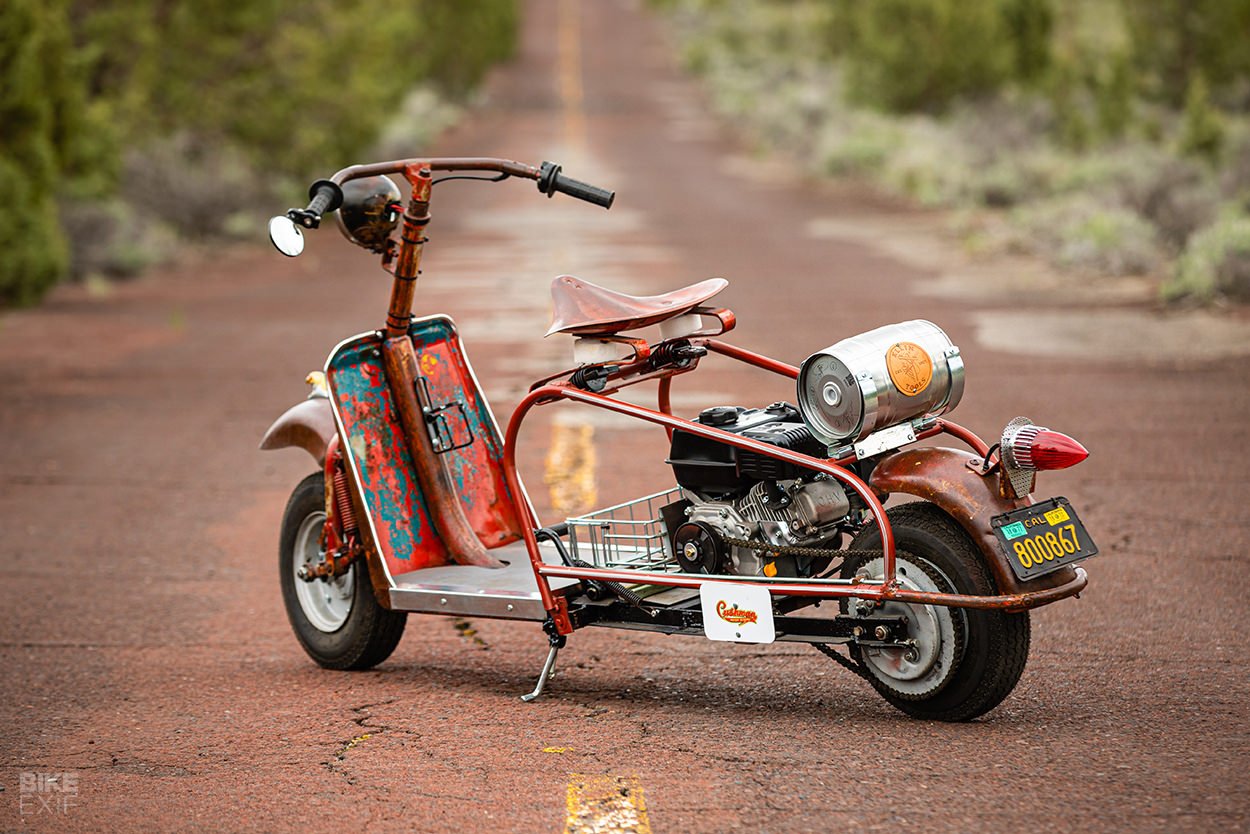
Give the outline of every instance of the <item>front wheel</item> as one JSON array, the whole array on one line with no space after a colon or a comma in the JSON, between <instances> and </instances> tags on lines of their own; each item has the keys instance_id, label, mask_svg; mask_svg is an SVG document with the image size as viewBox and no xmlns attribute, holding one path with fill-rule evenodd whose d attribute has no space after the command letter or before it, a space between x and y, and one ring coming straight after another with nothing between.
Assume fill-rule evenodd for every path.
<instances>
[{"instance_id":1,"label":"front wheel","mask_svg":"<svg viewBox=\"0 0 1250 834\"><path fill-rule=\"evenodd\" d=\"M949 721L966 721L988 712L1004 700L1017 683L1025 667L1030 640L1030 624L1028 612L1011 613L995 610L965 609L887 602L876 611L882 615L907 617L910 649L880 649L852 646L852 654L876 690L892 705L913 717ZM901 585L909 590L974 595L993 595L999 593L990 572L973 540L952 518L933 504L921 502L901 505L887 512L896 543L896 572ZM848 558L840 574L848 579L863 571L878 579L884 576L883 558ZM854 538L852 550L881 550L880 530L874 523ZM846 607L853 612L866 609L866 603L852 598Z\"/></svg>"},{"instance_id":2,"label":"front wheel","mask_svg":"<svg viewBox=\"0 0 1250 834\"><path fill-rule=\"evenodd\" d=\"M324 667L341 670L370 668L386 659L398 644L406 622L406 614L385 609L376 601L365 561L359 558L340 576L308 582L297 577L302 564L322 562L321 532L326 518L325 507L324 474L319 472L307 476L294 490L284 513L279 550L280 582L287 615L298 640L311 658Z\"/></svg>"}]
</instances>

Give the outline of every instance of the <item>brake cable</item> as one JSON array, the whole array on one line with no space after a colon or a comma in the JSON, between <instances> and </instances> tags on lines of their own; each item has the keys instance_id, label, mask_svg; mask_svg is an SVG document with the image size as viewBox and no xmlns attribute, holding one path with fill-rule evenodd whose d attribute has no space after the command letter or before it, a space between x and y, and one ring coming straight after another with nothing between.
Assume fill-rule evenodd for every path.
<instances>
[{"instance_id":1,"label":"brake cable","mask_svg":"<svg viewBox=\"0 0 1250 834\"><path fill-rule=\"evenodd\" d=\"M469 180L489 182L500 182L512 176L505 172L500 172L497 176L493 177L478 176L463 174L455 174L432 180L431 186L452 180Z\"/></svg>"}]
</instances>

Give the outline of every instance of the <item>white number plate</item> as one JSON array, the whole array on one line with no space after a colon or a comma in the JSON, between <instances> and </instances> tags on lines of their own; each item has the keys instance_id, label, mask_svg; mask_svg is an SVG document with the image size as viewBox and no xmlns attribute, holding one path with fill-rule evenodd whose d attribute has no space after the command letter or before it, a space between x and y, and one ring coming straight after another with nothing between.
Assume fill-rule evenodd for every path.
<instances>
[{"instance_id":1,"label":"white number plate","mask_svg":"<svg viewBox=\"0 0 1250 834\"><path fill-rule=\"evenodd\" d=\"M755 643L772 643L775 639L775 630L771 606L771 595L765 587L733 583L706 582L700 586L701 604L705 634L709 640Z\"/></svg>"}]
</instances>

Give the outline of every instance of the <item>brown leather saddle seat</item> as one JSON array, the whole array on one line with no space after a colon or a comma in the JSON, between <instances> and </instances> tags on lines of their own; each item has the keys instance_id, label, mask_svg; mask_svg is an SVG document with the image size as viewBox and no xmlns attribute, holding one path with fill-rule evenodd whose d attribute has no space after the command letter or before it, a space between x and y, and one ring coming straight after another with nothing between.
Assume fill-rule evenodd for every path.
<instances>
[{"instance_id":1,"label":"brown leather saddle seat","mask_svg":"<svg viewBox=\"0 0 1250 834\"><path fill-rule=\"evenodd\" d=\"M721 278L712 278L662 295L637 297L607 289L571 276L558 276L552 283L553 322L546 336L561 332L576 335L609 335L653 325L689 312L728 286L728 281Z\"/></svg>"}]
</instances>

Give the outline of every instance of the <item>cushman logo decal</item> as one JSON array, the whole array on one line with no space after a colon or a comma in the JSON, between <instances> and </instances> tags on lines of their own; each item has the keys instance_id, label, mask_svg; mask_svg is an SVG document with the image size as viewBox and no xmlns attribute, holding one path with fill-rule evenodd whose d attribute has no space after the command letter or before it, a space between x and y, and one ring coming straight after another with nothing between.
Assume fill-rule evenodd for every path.
<instances>
[{"instance_id":1,"label":"cushman logo decal","mask_svg":"<svg viewBox=\"0 0 1250 834\"><path fill-rule=\"evenodd\" d=\"M757 623L757 615L755 611L741 609L735 604L731 609L724 600L720 600L716 606L716 612L720 618L730 623L737 625L742 625L748 623Z\"/></svg>"}]
</instances>

